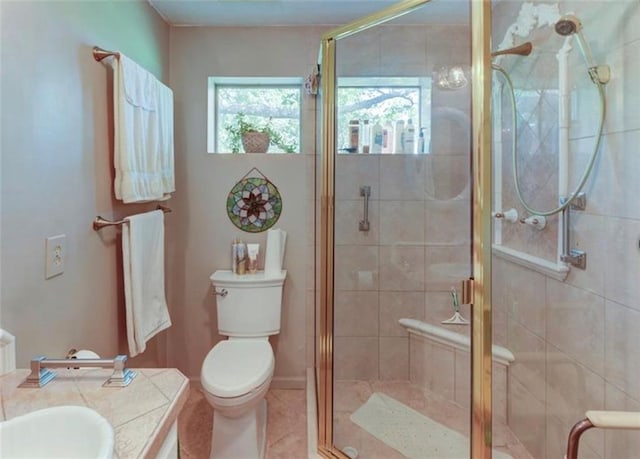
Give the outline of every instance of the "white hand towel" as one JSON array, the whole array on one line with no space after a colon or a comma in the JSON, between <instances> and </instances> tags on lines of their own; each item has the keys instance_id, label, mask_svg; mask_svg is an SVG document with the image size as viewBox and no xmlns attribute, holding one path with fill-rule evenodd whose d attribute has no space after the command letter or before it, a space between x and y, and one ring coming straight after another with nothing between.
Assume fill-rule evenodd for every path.
<instances>
[{"instance_id":1,"label":"white hand towel","mask_svg":"<svg viewBox=\"0 0 640 459\"><path fill-rule=\"evenodd\" d=\"M173 169L173 95L171 90L158 81L155 77L126 56L121 53L119 58L112 61L114 69L114 159L115 172L114 189L116 197L126 203L151 201L159 199L174 190Z\"/></svg>"},{"instance_id":2,"label":"white hand towel","mask_svg":"<svg viewBox=\"0 0 640 459\"><path fill-rule=\"evenodd\" d=\"M132 358L146 349L146 343L150 338L171 325L165 295L164 272L164 212L158 210L132 216L125 219L128 223L123 225L122 241L127 333L130 354Z\"/></svg>"}]
</instances>

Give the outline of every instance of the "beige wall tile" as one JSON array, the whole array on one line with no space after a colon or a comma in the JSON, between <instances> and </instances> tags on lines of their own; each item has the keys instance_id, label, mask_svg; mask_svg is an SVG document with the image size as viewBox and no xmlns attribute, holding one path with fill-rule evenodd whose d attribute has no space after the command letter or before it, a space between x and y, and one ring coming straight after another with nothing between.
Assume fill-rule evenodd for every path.
<instances>
[{"instance_id":1,"label":"beige wall tile","mask_svg":"<svg viewBox=\"0 0 640 459\"><path fill-rule=\"evenodd\" d=\"M605 383L602 377L565 355L556 348L549 346L547 352L547 385L546 390L548 415L556 417L569 429L576 422L584 418L585 411L604 409ZM585 438L585 443L600 454L604 446L604 433L600 431Z\"/></svg>"},{"instance_id":2,"label":"beige wall tile","mask_svg":"<svg viewBox=\"0 0 640 459\"><path fill-rule=\"evenodd\" d=\"M362 32L337 41L336 46L336 72L338 77L347 76L378 76L380 69L380 51L381 41L380 37L383 32L381 27L375 27Z\"/></svg>"},{"instance_id":3,"label":"beige wall tile","mask_svg":"<svg viewBox=\"0 0 640 459\"><path fill-rule=\"evenodd\" d=\"M493 363L492 370L492 406L494 421L494 427L497 423L505 426L507 422L507 392L508 382L507 367L499 364Z\"/></svg>"},{"instance_id":4,"label":"beige wall tile","mask_svg":"<svg viewBox=\"0 0 640 459\"><path fill-rule=\"evenodd\" d=\"M407 337L407 330L399 324L398 320L402 318L411 318L420 320L424 320L424 294L421 292L398 292L380 291L380 336L396 336Z\"/></svg>"},{"instance_id":5,"label":"beige wall tile","mask_svg":"<svg viewBox=\"0 0 640 459\"><path fill-rule=\"evenodd\" d=\"M378 261L378 246L337 246L335 249L335 288L338 290L370 290L378 288L378 278L379 274Z\"/></svg>"},{"instance_id":6,"label":"beige wall tile","mask_svg":"<svg viewBox=\"0 0 640 459\"><path fill-rule=\"evenodd\" d=\"M390 246L380 246L380 286L381 290L405 291L415 291L424 289L424 275L425 268L424 251L422 246L414 247Z\"/></svg>"},{"instance_id":7,"label":"beige wall tile","mask_svg":"<svg viewBox=\"0 0 640 459\"><path fill-rule=\"evenodd\" d=\"M379 353L379 369L380 373L379 376L381 380L407 380L409 377L409 350L408 337L380 337L379 346L380 346Z\"/></svg>"},{"instance_id":8,"label":"beige wall tile","mask_svg":"<svg viewBox=\"0 0 640 459\"><path fill-rule=\"evenodd\" d=\"M427 342L424 338L411 334L409 337L409 379L411 383L419 387L426 387L427 365L426 348L425 343Z\"/></svg>"},{"instance_id":9,"label":"beige wall tile","mask_svg":"<svg viewBox=\"0 0 640 459\"><path fill-rule=\"evenodd\" d=\"M456 366L455 351L450 348L427 342L425 352L426 360L424 366L426 388L447 399L452 400L456 394L455 390L456 378Z\"/></svg>"},{"instance_id":10,"label":"beige wall tile","mask_svg":"<svg viewBox=\"0 0 640 459\"><path fill-rule=\"evenodd\" d=\"M406 72L408 68L412 69L421 70L414 73L405 73L410 74L422 75L427 73L432 70L427 68L426 53L427 55L426 46L427 27L409 27L396 25L393 26L381 28L380 39L380 68L394 69L397 73L400 68Z\"/></svg>"},{"instance_id":11,"label":"beige wall tile","mask_svg":"<svg viewBox=\"0 0 640 459\"><path fill-rule=\"evenodd\" d=\"M636 219L640 219L640 212L630 197L637 194L640 186L635 178L634 171L638 170L640 160L634 153L634 147L640 140L640 133L636 130L631 131L611 132L603 137L602 146L593 176L590 180L593 184L589 191L587 212L602 215ZM581 168L585 167L591 156L594 141L590 138L581 141L584 145L578 153L576 160Z\"/></svg>"},{"instance_id":12,"label":"beige wall tile","mask_svg":"<svg viewBox=\"0 0 640 459\"><path fill-rule=\"evenodd\" d=\"M352 337L359 336L377 337L379 328L378 321L379 315L378 292L337 291L335 295L334 306L334 336L348 336Z\"/></svg>"},{"instance_id":13,"label":"beige wall tile","mask_svg":"<svg viewBox=\"0 0 640 459\"><path fill-rule=\"evenodd\" d=\"M471 271L471 254L469 246L449 247L431 247L427 246L425 249L425 286L427 291L450 291L450 287L460 285L460 280L469 278Z\"/></svg>"},{"instance_id":14,"label":"beige wall tile","mask_svg":"<svg viewBox=\"0 0 640 459\"><path fill-rule=\"evenodd\" d=\"M424 191L426 159L422 156L402 155L382 155L380 158L380 199L385 200L420 200L424 199Z\"/></svg>"},{"instance_id":15,"label":"beige wall tile","mask_svg":"<svg viewBox=\"0 0 640 459\"><path fill-rule=\"evenodd\" d=\"M410 345L409 378L411 382L419 387L429 390L449 400L454 400L455 392L455 350L441 346L419 336L410 335Z\"/></svg>"},{"instance_id":16,"label":"beige wall tile","mask_svg":"<svg viewBox=\"0 0 640 459\"><path fill-rule=\"evenodd\" d=\"M468 154L432 154L427 157L427 164L425 182L425 198L445 201L457 198L466 200L470 199L469 193L471 188L470 165L470 159Z\"/></svg>"},{"instance_id":17,"label":"beige wall tile","mask_svg":"<svg viewBox=\"0 0 640 459\"><path fill-rule=\"evenodd\" d=\"M507 348L508 338L507 325L508 323L507 314L499 310L493 309L492 312L492 329L493 343Z\"/></svg>"},{"instance_id":18,"label":"beige wall tile","mask_svg":"<svg viewBox=\"0 0 640 459\"><path fill-rule=\"evenodd\" d=\"M591 293L547 278L547 338L549 342L574 359L580 362L599 374L602 374L604 365L604 322L605 316L604 299Z\"/></svg>"},{"instance_id":19,"label":"beige wall tile","mask_svg":"<svg viewBox=\"0 0 640 459\"><path fill-rule=\"evenodd\" d=\"M425 237L425 216L424 205L422 201L381 201L379 205L380 221L380 243L384 245L393 245L403 243L411 243L419 247L424 243Z\"/></svg>"},{"instance_id":20,"label":"beige wall tile","mask_svg":"<svg viewBox=\"0 0 640 459\"><path fill-rule=\"evenodd\" d=\"M346 199L363 201L359 193L360 187L366 185L371 187L371 200L377 200L380 196L380 182L379 177L380 171L379 167L380 159L378 155L338 155L336 159L335 191L336 199Z\"/></svg>"},{"instance_id":21,"label":"beige wall tile","mask_svg":"<svg viewBox=\"0 0 640 459\"><path fill-rule=\"evenodd\" d=\"M469 353L457 350L454 353L455 362L454 391L455 391L454 400L460 405L466 408L470 408L471 390L471 357Z\"/></svg>"},{"instance_id":22,"label":"beige wall tile","mask_svg":"<svg viewBox=\"0 0 640 459\"><path fill-rule=\"evenodd\" d=\"M546 342L513 320L508 320L508 349L514 354L515 360L509 367L510 377L517 379L539 402L544 403L546 399L546 392L545 388L546 376Z\"/></svg>"},{"instance_id":23,"label":"beige wall tile","mask_svg":"<svg viewBox=\"0 0 640 459\"><path fill-rule=\"evenodd\" d=\"M470 202L465 200L457 200L443 201L427 200L425 203L425 242L429 245L440 245L444 244L453 245L461 245L470 244L471 237L470 226L471 211Z\"/></svg>"},{"instance_id":24,"label":"beige wall tile","mask_svg":"<svg viewBox=\"0 0 640 459\"><path fill-rule=\"evenodd\" d=\"M604 375L607 381L628 394L637 394L640 399L640 352L640 333L638 333L638 324L640 324L640 312L607 300L605 315L606 319L605 332L605 370Z\"/></svg>"},{"instance_id":25,"label":"beige wall tile","mask_svg":"<svg viewBox=\"0 0 640 459\"><path fill-rule=\"evenodd\" d=\"M640 263L638 263L640 226L640 220L611 218L607 220L606 241L606 251L607 255L605 263L605 297L640 311L640 296L637 292L637 282L640 277Z\"/></svg>"},{"instance_id":26,"label":"beige wall tile","mask_svg":"<svg viewBox=\"0 0 640 459\"><path fill-rule=\"evenodd\" d=\"M336 337L334 341L334 378L337 380L370 380L379 378L379 339L367 337Z\"/></svg>"},{"instance_id":27,"label":"beige wall tile","mask_svg":"<svg viewBox=\"0 0 640 459\"><path fill-rule=\"evenodd\" d=\"M630 78L623 77L611 82L611 86L607 86L607 94L608 112L606 123L606 132L614 132L622 130L637 130L640 126L640 115L636 105L627 103L631 100L637 100L640 95L640 91ZM635 57L640 53L640 42L635 40L603 56L612 69L622 70L624 76L637 75L640 70L640 64ZM634 29L637 22L632 22L629 16L623 30L627 31ZM636 5L635 20L637 21L638 14ZM623 22L622 17L618 17L618 22Z\"/></svg>"},{"instance_id":28,"label":"beige wall tile","mask_svg":"<svg viewBox=\"0 0 640 459\"><path fill-rule=\"evenodd\" d=\"M544 418L545 420L545 405L537 400L533 395L528 392L524 386L515 379L510 378L508 387L509 397L508 412L509 422L509 426L533 457L542 459L546 459L545 444L546 432Z\"/></svg>"},{"instance_id":29,"label":"beige wall tile","mask_svg":"<svg viewBox=\"0 0 640 459\"><path fill-rule=\"evenodd\" d=\"M508 263L508 268L502 273L505 277L501 279L504 295L505 307L510 317L534 333L541 337L545 337L546 333L546 329L545 318L546 314L545 303L545 277L540 274L512 263Z\"/></svg>"}]
</instances>

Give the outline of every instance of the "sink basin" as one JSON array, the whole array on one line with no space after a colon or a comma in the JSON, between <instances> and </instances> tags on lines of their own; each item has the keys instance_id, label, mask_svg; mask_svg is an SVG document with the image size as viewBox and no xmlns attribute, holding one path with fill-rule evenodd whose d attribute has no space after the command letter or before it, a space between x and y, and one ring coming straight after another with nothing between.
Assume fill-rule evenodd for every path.
<instances>
[{"instance_id":1,"label":"sink basin","mask_svg":"<svg viewBox=\"0 0 640 459\"><path fill-rule=\"evenodd\" d=\"M112 459L114 450L114 429L107 420L95 411L89 408L78 406L60 406L35 411L0 423L0 455L3 459L22 458L79 458Z\"/></svg>"}]
</instances>

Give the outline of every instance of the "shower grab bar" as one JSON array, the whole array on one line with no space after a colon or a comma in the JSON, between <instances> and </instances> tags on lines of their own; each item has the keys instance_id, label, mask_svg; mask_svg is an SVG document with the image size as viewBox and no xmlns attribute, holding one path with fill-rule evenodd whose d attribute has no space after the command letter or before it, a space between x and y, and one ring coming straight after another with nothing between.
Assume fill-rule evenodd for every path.
<instances>
[{"instance_id":1,"label":"shower grab bar","mask_svg":"<svg viewBox=\"0 0 640 459\"><path fill-rule=\"evenodd\" d=\"M578 452L580 437L586 431L592 428L617 429L640 429L640 412L610 411L586 411L586 418L576 423L571 430L568 438L565 459L578 459Z\"/></svg>"},{"instance_id":2,"label":"shower grab bar","mask_svg":"<svg viewBox=\"0 0 640 459\"><path fill-rule=\"evenodd\" d=\"M580 269L586 269L587 257L586 252L576 249L571 248L570 231L570 216L571 210L584 210L586 207L586 195L583 193L579 193L577 197L573 200L572 204L562 210L562 228L563 232L562 243L562 253L560 256L560 260L565 263L569 264ZM570 198L564 197L559 201L563 205Z\"/></svg>"},{"instance_id":3,"label":"shower grab bar","mask_svg":"<svg viewBox=\"0 0 640 459\"><path fill-rule=\"evenodd\" d=\"M364 214L363 219L359 223L359 231L366 232L370 230L369 214L368 209L369 211L369 200L371 192L371 187L366 185L360 187L360 196L364 197Z\"/></svg>"}]
</instances>

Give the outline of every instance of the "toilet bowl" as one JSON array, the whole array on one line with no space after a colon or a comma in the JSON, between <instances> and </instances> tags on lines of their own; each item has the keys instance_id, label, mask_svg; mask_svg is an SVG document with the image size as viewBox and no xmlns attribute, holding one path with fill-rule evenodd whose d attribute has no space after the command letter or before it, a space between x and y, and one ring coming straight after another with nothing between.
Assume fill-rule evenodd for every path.
<instances>
[{"instance_id":1,"label":"toilet bowl","mask_svg":"<svg viewBox=\"0 0 640 459\"><path fill-rule=\"evenodd\" d=\"M220 459L240 459L263 458L266 442L266 404L265 397L272 379L275 362L272 349L267 339L236 339L232 338L220 342L208 353L202 366L201 380L205 397L214 409L212 437L211 458Z\"/></svg>"},{"instance_id":2,"label":"toilet bowl","mask_svg":"<svg viewBox=\"0 0 640 459\"><path fill-rule=\"evenodd\" d=\"M210 350L203 362L201 373L201 381L205 397L213 408L214 413L210 459L263 459L265 454L267 410L265 397L273 377L275 362L274 354L268 339L270 335L279 334L282 290L286 272L268 275L261 273L240 276L227 271L218 271L210 277L218 294L217 302L218 332L230 338L219 342Z\"/></svg>"}]
</instances>

